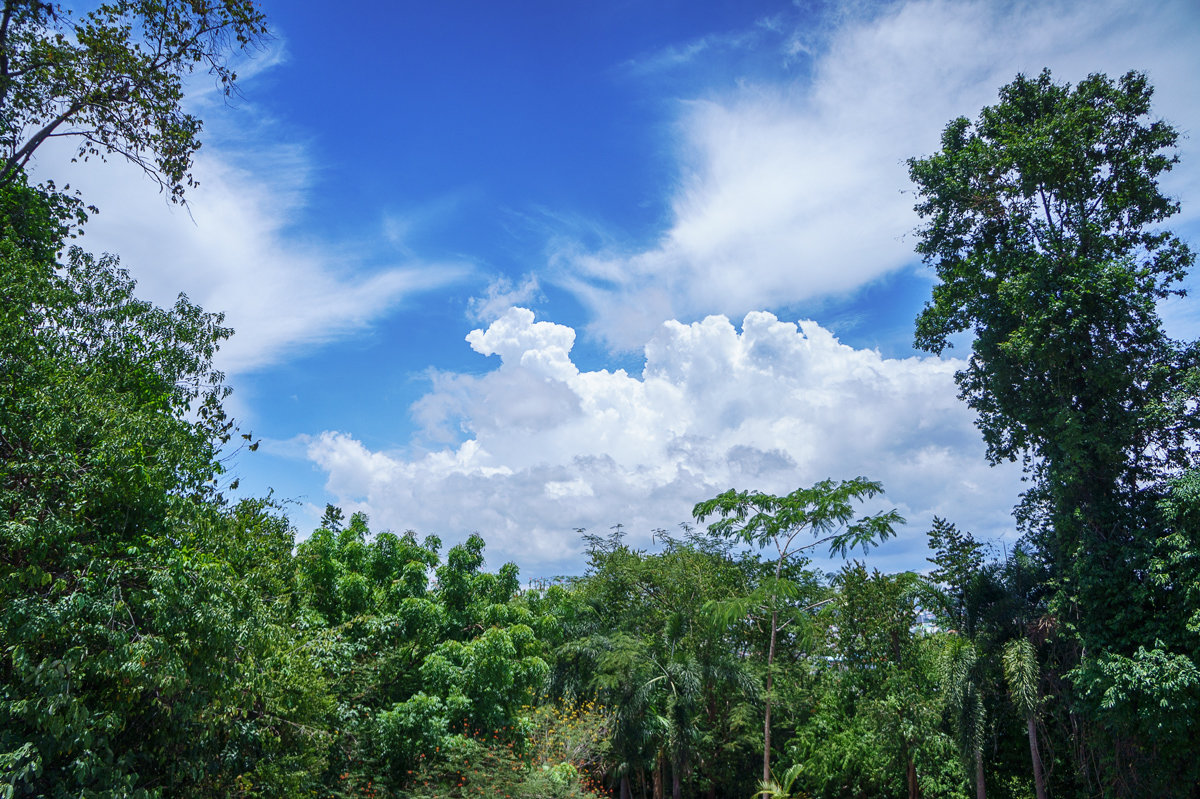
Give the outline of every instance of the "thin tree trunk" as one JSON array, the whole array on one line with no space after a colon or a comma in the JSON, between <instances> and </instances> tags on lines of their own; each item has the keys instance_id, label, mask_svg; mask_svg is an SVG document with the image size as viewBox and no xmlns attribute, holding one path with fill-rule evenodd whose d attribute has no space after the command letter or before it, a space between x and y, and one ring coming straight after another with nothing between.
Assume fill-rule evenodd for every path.
<instances>
[{"instance_id":1,"label":"thin tree trunk","mask_svg":"<svg viewBox=\"0 0 1200 799\"><path fill-rule=\"evenodd\" d=\"M672 799L682 799L681 774L682 770L679 763L672 763Z\"/></svg>"},{"instance_id":2,"label":"thin tree trunk","mask_svg":"<svg viewBox=\"0 0 1200 799\"><path fill-rule=\"evenodd\" d=\"M653 795L654 799L664 799L664 758L661 749L657 754L655 771L653 777Z\"/></svg>"},{"instance_id":3,"label":"thin tree trunk","mask_svg":"<svg viewBox=\"0 0 1200 799\"><path fill-rule=\"evenodd\" d=\"M622 775L620 779L619 790L620 799L632 799L632 793L629 779L627 775Z\"/></svg>"},{"instance_id":4,"label":"thin tree trunk","mask_svg":"<svg viewBox=\"0 0 1200 799\"><path fill-rule=\"evenodd\" d=\"M771 760L771 694L773 686L773 676L772 669L775 652L777 627L777 610L773 610L771 616L770 641L768 655L765 706L764 738L763 773L763 783L769 782L771 778L770 764Z\"/></svg>"},{"instance_id":5,"label":"thin tree trunk","mask_svg":"<svg viewBox=\"0 0 1200 799\"><path fill-rule=\"evenodd\" d=\"M0 110L5 107L10 89L8 36L9 25L14 11L14 4L11 0L7 0L4 4L3 15L0 21Z\"/></svg>"},{"instance_id":6,"label":"thin tree trunk","mask_svg":"<svg viewBox=\"0 0 1200 799\"><path fill-rule=\"evenodd\" d=\"M906 771L906 775L908 790L908 799L919 799L919 794L917 776L915 764L911 757L906 754L907 767Z\"/></svg>"},{"instance_id":7,"label":"thin tree trunk","mask_svg":"<svg viewBox=\"0 0 1200 799\"><path fill-rule=\"evenodd\" d=\"M975 771L976 791L977 799L986 799L985 778L982 754L982 750L977 750L975 754Z\"/></svg>"},{"instance_id":8,"label":"thin tree trunk","mask_svg":"<svg viewBox=\"0 0 1200 799\"><path fill-rule=\"evenodd\" d=\"M1037 740L1035 722L1033 716L1027 717L1027 728L1030 746L1032 764L1034 773L1035 787L1036 795L1037 799L1047 799L1047 795L1045 786L1041 760Z\"/></svg>"}]
</instances>

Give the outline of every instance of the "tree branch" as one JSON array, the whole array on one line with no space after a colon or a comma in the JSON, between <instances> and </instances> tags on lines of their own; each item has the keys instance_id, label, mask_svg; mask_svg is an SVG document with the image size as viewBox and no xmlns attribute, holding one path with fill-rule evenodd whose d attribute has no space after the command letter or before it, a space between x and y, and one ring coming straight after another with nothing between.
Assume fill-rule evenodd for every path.
<instances>
[{"instance_id":1,"label":"tree branch","mask_svg":"<svg viewBox=\"0 0 1200 799\"><path fill-rule=\"evenodd\" d=\"M15 169L19 167L23 168L36 149L62 124L69 119L87 104L77 101L70 105L67 109L45 126L32 137L16 152L7 158L3 170L0 170L0 184L6 183Z\"/></svg>"}]
</instances>

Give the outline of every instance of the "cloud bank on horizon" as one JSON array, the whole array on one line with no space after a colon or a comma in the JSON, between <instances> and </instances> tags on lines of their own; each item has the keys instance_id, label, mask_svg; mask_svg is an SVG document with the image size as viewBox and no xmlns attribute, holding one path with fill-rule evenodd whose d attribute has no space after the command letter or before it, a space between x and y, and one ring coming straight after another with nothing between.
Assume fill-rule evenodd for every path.
<instances>
[{"instance_id":1,"label":"cloud bank on horizon","mask_svg":"<svg viewBox=\"0 0 1200 799\"><path fill-rule=\"evenodd\" d=\"M889 359L843 345L816 322L787 323L766 312L750 312L738 330L722 315L689 324L665 322L646 345L643 373L581 371L570 358L576 331L563 325L536 320L532 311L517 307L466 339L478 354L500 357L499 367L482 375L442 374L414 409L426 439L449 444L410 454L372 451L349 433L325 432L308 441L307 454L328 476L327 488L346 509L364 510L385 527L454 534L478 529L497 558L514 559L543 573L567 566L578 553L576 526L602 532L618 522L640 535L688 520L693 504L734 486L783 493L831 476L841 480L861 475L882 481L888 493L883 501L924 530L935 513L961 522L985 538L1011 532L1010 509L1020 485L1017 467L989 469L969 411L957 400L952 375L961 362L936 358ZM925 542L909 537L883 550L896 563L909 561Z\"/></svg>"}]
</instances>

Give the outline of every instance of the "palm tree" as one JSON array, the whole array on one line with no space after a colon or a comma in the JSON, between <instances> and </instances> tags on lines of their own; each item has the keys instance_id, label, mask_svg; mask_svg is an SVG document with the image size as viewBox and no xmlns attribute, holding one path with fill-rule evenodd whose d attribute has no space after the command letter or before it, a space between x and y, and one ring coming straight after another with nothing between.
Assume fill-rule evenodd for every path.
<instances>
[{"instance_id":1,"label":"palm tree","mask_svg":"<svg viewBox=\"0 0 1200 799\"><path fill-rule=\"evenodd\" d=\"M1005 647L1002 658L1006 682L1015 705L1026 721L1032 761L1037 799L1047 798L1036 732L1036 718L1040 700L1038 686L1038 667L1034 647L1026 637L1010 641Z\"/></svg>"},{"instance_id":2,"label":"palm tree","mask_svg":"<svg viewBox=\"0 0 1200 799\"><path fill-rule=\"evenodd\" d=\"M983 760L983 748L986 731L986 715L977 672L978 659L976 649L970 641L957 636L951 636L939 662L940 677L948 710L951 712L956 741L965 766L973 771L977 799L986 799Z\"/></svg>"},{"instance_id":3,"label":"palm tree","mask_svg":"<svg viewBox=\"0 0 1200 799\"><path fill-rule=\"evenodd\" d=\"M771 779L759 782L759 789L751 797L762 797L762 799L799 799L800 793L793 793L794 784L803 770L803 764L798 763L789 767L785 772L781 781L775 780L773 774Z\"/></svg>"}]
</instances>

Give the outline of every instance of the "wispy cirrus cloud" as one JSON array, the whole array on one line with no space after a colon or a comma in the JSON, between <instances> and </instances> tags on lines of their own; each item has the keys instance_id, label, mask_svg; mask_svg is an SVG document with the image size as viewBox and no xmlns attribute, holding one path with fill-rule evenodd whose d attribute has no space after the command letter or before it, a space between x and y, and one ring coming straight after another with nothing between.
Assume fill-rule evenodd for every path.
<instances>
[{"instance_id":1,"label":"wispy cirrus cloud","mask_svg":"<svg viewBox=\"0 0 1200 799\"><path fill-rule=\"evenodd\" d=\"M727 51L744 49L758 45L764 37L764 32L770 29L771 21L767 23L743 30L708 35L681 44L671 45L659 50L641 55L626 62L622 67L627 74L639 77L645 77L676 70L692 65L700 58Z\"/></svg>"},{"instance_id":2,"label":"wispy cirrus cloud","mask_svg":"<svg viewBox=\"0 0 1200 799\"><path fill-rule=\"evenodd\" d=\"M118 157L72 164L69 139L42 149L33 168L35 176L51 177L80 191L85 200L101 210L87 223L81 245L94 252L114 252L139 283L139 295L167 305L182 291L209 311L222 312L237 334L223 346L217 360L228 373L251 372L361 330L416 296L465 280L475 269L467 260L424 260L410 248L399 248L389 233L389 218L382 212L377 241L334 241L306 235L299 221L313 189L315 165L305 142L244 98L226 107L220 93L205 89L204 75L191 78L189 103L201 110L212 132L196 158L193 171L198 185L188 191L186 208L170 204L147 176ZM240 70L244 87L287 59L285 44L277 42Z\"/></svg>"},{"instance_id":3,"label":"wispy cirrus cloud","mask_svg":"<svg viewBox=\"0 0 1200 799\"><path fill-rule=\"evenodd\" d=\"M1035 73L1048 66L1059 80L1076 81L1092 72L1147 71L1158 90L1156 110L1186 133L1200 128L1200 49L1193 46L1200 8L1185 1L1132 3L1125 0L1030 2L922 0L842 11L789 33L773 19L780 55L805 51L813 60L803 74L753 74L736 86L684 101L679 126L680 175L671 195L671 223L653 247L592 249L568 243L559 248L548 278L574 292L593 313L589 330L619 348L635 349L665 318L695 319L712 312L738 316L757 308L778 308L845 294L915 262L910 233L916 225L905 159L935 151L943 124L959 115L972 116L1019 72ZM1195 141L1183 141L1184 163L1166 182L1168 191L1193 198L1200 195L1200 165L1192 155ZM1200 218L1200 201L1192 200L1176 223L1187 225ZM709 45L703 40L680 48L671 63Z\"/></svg>"},{"instance_id":4,"label":"wispy cirrus cloud","mask_svg":"<svg viewBox=\"0 0 1200 799\"><path fill-rule=\"evenodd\" d=\"M82 244L92 251L114 251L139 282L140 295L167 304L182 291L208 310L222 312L237 334L222 347L218 361L227 372L244 374L360 330L415 296L461 281L474 270L467 262L431 263L410 257L391 264L371 266L379 258L369 243L346 245L306 237L294 227L295 214L304 200L309 163L303 148L283 145L266 152L254 174L231 164L214 148L197 158L196 173L201 184L189 193L189 208L170 207L142 175L123 163L89 164L73 171L70 181L102 210L90 220Z\"/></svg>"}]
</instances>

